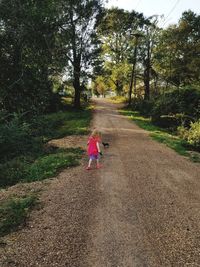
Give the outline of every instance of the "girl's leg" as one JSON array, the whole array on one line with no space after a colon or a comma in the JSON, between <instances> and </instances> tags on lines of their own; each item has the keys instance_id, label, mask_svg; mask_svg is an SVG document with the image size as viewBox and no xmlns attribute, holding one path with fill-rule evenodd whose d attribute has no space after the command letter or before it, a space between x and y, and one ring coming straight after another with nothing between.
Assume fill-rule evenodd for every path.
<instances>
[{"instance_id":1,"label":"girl's leg","mask_svg":"<svg viewBox=\"0 0 200 267\"><path fill-rule=\"evenodd\" d=\"M99 159L96 160L97 162L96 161L97 165L96 164L97 168L100 168L101 165L99 163Z\"/></svg>"},{"instance_id":2,"label":"girl's leg","mask_svg":"<svg viewBox=\"0 0 200 267\"><path fill-rule=\"evenodd\" d=\"M88 167L91 167L92 159L90 158L88 163Z\"/></svg>"},{"instance_id":3,"label":"girl's leg","mask_svg":"<svg viewBox=\"0 0 200 267\"><path fill-rule=\"evenodd\" d=\"M92 159L90 157L87 168L86 169L86 170L90 170L91 168Z\"/></svg>"}]
</instances>

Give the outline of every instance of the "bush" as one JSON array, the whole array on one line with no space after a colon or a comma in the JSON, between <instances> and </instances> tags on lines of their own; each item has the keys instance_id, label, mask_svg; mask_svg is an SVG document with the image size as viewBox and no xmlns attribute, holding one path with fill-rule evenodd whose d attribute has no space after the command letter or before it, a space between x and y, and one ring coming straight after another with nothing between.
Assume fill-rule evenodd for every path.
<instances>
[{"instance_id":1,"label":"bush","mask_svg":"<svg viewBox=\"0 0 200 267\"><path fill-rule=\"evenodd\" d=\"M22 157L18 157L18 158L13 159L5 163L0 164L0 187L11 186L17 183L23 179L23 177L26 177L27 169L28 164L30 164L28 159Z\"/></svg>"},{"instance_id":2,"label":"bush","mask_svg":"<svg viewBox=\"0 0 200 267\"><path fill-rule=\"evenodd\" d=\"M14 230L22 223L24 223L29 211L29 210L33 208L37 201L37 198L34 196L30 196L19 199L10 199L9 201L5 202L0 205L0 236L3 236L9 233L13 230Z\"/></svg>"},{"instance_id":3,"label":"bush","mask_svg":"<svg viewBox=\"0 0 200 267\"><path fill-rule=\"evenodd\" d=\"M200 119L199 121L192 123L191 122L191 127L192 128L188 129L184 127L179 127L178 129L178 133L181 138L187 141L190 145L199 150L200 148Z\"/></svg>"},{"instance_id":4,"label":"bush","mask_svg":"<svg viewBox=\"0 0 200 267\"><path fill-rule=\"evenodd\" d=\"M152 110L154 103L154 101L152 100L144 100L141 98L134 98L133 101L132 105L132 109L140 112L141 115L147 116L151 116Z\"/></svg>"},{"instance_id":5,"label":"bush","mask_svg":"<svg viewBox=\"0 0 200 267\"><path fill-rule=\"evenodd\" d=\"M160 122L162 116L166 116L177 117L177 118L178 119L172 118L171 121L175 122L175 126L178 122L178 125L182 124L182 123L187 126L192 122L196 121L200 116L200 93L198 90L185 88L186 89L178 89L171 92L169 92L159 97L155 102L152 111L152 122L156 124ZM178 116L179 116L181 117L179 119ZM182 114L180 115L177 114Z\"/></svg>"},{"instance_id":6,"label":"bush","mask_svg":"<svg viewBox=\"0 0 200 267\"><path fill-rule=\"evenodd\" d=\"M23 155L26 153L41 151L42 147L41 139L37 138L34 138L31 133L30 126L31 125L27 123L22 121L20 116L19 115L15 115L10 121L0 125L0 161L11 159L19 155Z\"/></svg>"},{"instance_id":7,"label":"bush","mask_svg":"<svg viewBox=\"0 0 200 267\"><path fill-rule=\"evenodd\" d=\"M167 128L172 130L176 130L178 126L182 125L183 126L188 128L189 127L190 127L191 122L194 122L194 119L192 117L182 114L175 114L173 115L162 115L159 117L155 119L156 118L152 117L152 122L156 125L163 128Z\"/></svg>"},{"instance_id":8,"label":"bush","mask_svg":"<svg viewBox=\"0 0 200 267\"><path fill-rule=\"evenodd\" d=\"M43 140L46 141L53 138L60 138L66 135L77 134L86 134L91 118L91 111L89 110L81 110L77 111L73 110L65 112L59 112L41 116L39 117L34 118L31 123L31 129L34 136L42 136Z\"/></svg>"},{"instance_id":9,"label":"bush","mask_svg":"<svg viewBox=\"0 0 200 267\"><path fill-rule=\"evenodd\" d=\"M0 126L0 187L4 187L11 186L21 181L28 181L41 180L55 175L58 170L65 167L78 165L78 160L77 160L81 153L75 149L62 151L53 147L46 146L44 145L49 139L62 137L71 134L83 134L87 133L89 124L91 119L91 109L77 111L71 110L64 112L59 112L36 117L30 121L25 122L21 115L9 115L9 119L5 113L0 114L3 122Z\"/></svg>"},{"instance_id":10,"label":"bush","mask_svg":"<svg viewBox=\"0 0 200 267\"><path fill-rule=\"evenodd\" d=\"M60 126L63 124L65 113L63 112L57 112L59 113L54 113L33 118L31 122L31 128L33 136L44 136L53 137L55 134L55 130Z\"/></svg>"}]
</instances>

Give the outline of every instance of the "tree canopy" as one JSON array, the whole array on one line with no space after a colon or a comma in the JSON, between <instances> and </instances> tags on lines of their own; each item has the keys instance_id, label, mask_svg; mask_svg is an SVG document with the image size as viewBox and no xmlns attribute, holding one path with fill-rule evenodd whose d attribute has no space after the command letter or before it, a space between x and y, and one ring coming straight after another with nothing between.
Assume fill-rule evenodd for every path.
<instances>
[{"instance_id":1,"label":"tree canopy","mask_svg":"<svg viewBox=\"0 0 200 267\"><path fill-rule=\"evenodd\" d=\"M54 92L59 88L64 88L62 79L63 75L68 86L74 89L74 106L79 108L81 95L83 88L87 89L88 81L94 81L98 88L104 88L103 91L113 90L119 95L127 95L133 82L135 97L143 97L149 99L153 93L158 92L164 84L166 88L171 86L178 87L195 84L199 86L200 64L200 33L199 28L200 16L189 10L184 12L178 23L165 29L158 27L159 16L154 16L147 18L141 13L116 8L104 9L104 0L46 0L42 1L36 0L1 0L0 6L0 110L21 113L25 112L38 113L50 111L58 96ZM139 33L141 37L136 40L135 35Z\"/></svg>"}]
</instances>

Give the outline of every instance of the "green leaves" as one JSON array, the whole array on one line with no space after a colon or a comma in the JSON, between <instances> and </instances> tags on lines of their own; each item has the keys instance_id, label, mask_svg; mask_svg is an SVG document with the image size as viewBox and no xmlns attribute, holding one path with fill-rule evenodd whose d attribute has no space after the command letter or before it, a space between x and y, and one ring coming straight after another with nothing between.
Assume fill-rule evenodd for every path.
<instances>
[{"instance_id":1,"label":"green leaves","mask_svg":"<svg viewBox=\"0 0 200 267\"><path fill-rule=\"evenodd\" d=\"M199 26L200 16L191 11L188 11L183 13L178 25L174 25L162 31L159 37L159 41L157 46L155 50L156 59L155 64L157 70L166 81L177 86L190 85L198 81L200 77L200 60L198 55L200 54L200 39Z\"/></svg>"}]
</instances>

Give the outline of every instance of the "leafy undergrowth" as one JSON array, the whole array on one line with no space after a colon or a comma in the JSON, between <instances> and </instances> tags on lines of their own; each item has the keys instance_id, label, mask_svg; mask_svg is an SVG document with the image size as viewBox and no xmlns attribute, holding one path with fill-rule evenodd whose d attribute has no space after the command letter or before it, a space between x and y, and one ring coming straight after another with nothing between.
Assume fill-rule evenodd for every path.
<instances>
[{"instance_id":1,"label":"leafy undergrowth","mask_svg":"<svg viewBox=\"0 0 200 267\"><path fill-rule=\"evenodd\" d=\"M11 231L16 230L19 226L20 225L24 224L28 215L28 214L33 207L37 204L37 198L34 194L29 196L25 196L22 198L12 198L1 203L0 204L0 235L1 237L5 235L10 233Z\"/></svg>"},{"instance_id":2,"label":"leafy undergrowth","mask_svg":"<svg viewBox=\"0 0 200 267\"><path fill-rule=\"evenodd\" d=\"M194 162L200 162L200 158L198 154L199 153L190 153L188 150L188 144L177 136L163 129L152 124L150 118L147 118L140 115L137 111L133 111L124 109L125 110L120 110L120 113L129 117L140 127L150 132L150 136L155 140L159 142L163 143L174 150L181 155L188 157Z\"/></svg>"},{"instance_id":3,"label":"leafy undergrowth","mask_svg":"<svg viewBox=\"0 0 200 267\"><path fill-rule=\"evenodd\" d=\"M43 137L44 142L54 138L61 138L67 135L81 135L86 134L88 133L88 129L92 116L91 108L88 108L84 110L68 110L67 112L63 112L63 111L47 115L41 116L33 121L31 125L32 131L33 131L35 136L38 136Z\"/></svg>"},{"instance_id":4,"label":"leafy undergrowth","mask_svg":"<svg viewBox=\"0 0 200 267\"><path fill-rule=\"evenodd\" d=\"M0 188L3 188L17 184L19 182L29 182L41 180L54 176L62 169L68 167L79 165L79 159L82 153L81 149L62 149L62 150L47 144L50 140L60 138L71 135L82 135L87 134L92 116L92 107L88 107L79 111L72 108L68 110L36 117L27 122L23 122L21 117L16 116L10 121L0 125L0 176Z\"/></svg>"},{"instance_id":5,"label":"leafy undergrowth","mask_svg":"<svg viewBox=\"0 0 200 267\"><path fill-rule=\"evenodd\" d=\"M76 166L79 164L79 160L83 152L82 149L76 148L72 148L70 149L56 149L53 153L49 154L45 154L35 159L34 160L31 156L27 157L22 157L14 159L6 163L0 165L0 187L2 188L6 187L11 186L20 182L29 182L43 180L54 176L62 169L68 167Z\"/></svg>"}]
</instances>

